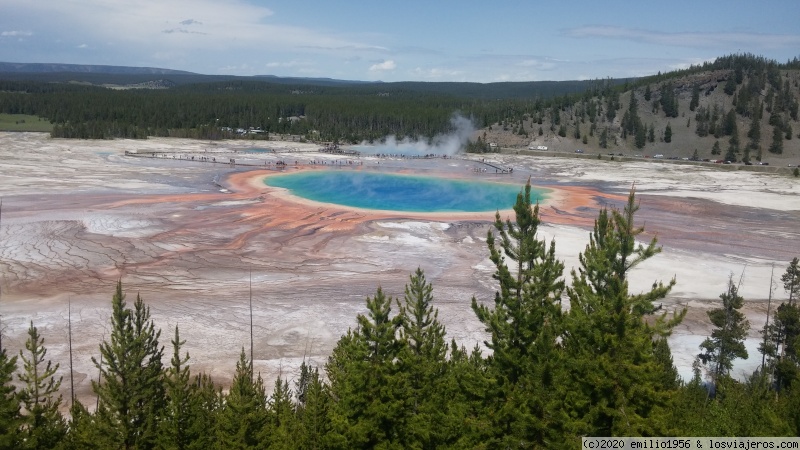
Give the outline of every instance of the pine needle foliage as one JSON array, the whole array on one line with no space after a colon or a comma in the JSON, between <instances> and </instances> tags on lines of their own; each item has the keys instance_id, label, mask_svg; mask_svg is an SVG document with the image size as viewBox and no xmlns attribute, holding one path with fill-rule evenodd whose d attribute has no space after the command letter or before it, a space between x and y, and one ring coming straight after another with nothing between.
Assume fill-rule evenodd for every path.
<instances>
[{"instance_id":1,"label":"pine needle foliage","mask_svg":"<svg viewBox=\"0 0 800 450\"><path fill-rule=\"evenodd\" d=\"M685 310L669 317L666 313L652 317L657 308L653 302L664 298L675 284L674 278L667 285L657 281L646 293L630 294L628 282L629 272L639 264L661 252L655 237L646 245L637 244L636 239L645 229L634 224L635 214L639 208L633 187L623 210L600 210L586 250L579 256L580 268L572 271L572 286L566 289L571 304L563 336L569 389L565 390L565 405L562 414L566 414L565 434L570 435L618 436L657 435L667 432L664 416L669 398L669 391L663 389L665 377L671 377L671 368L656 359L654 340L667 335L684 318Z\"/></svg>"},{"instance_id":2,"label":"pine needle foliage","mask_svg":"<svg viewBox=\"0 0 800 450\"><path fill-rule=\"evenodd\" d=\"M45 449L54 448L66 434L66 423L58 410L63 398L57 394L62 381L61 377L55 377L59 364L53 365L51 361L46 359L47 350L44 345L44 339L31 321L28 331L28 338L25 344L26 352L20 351L20 358L23 363L22 372L17 376L24 386L20 392L20 397L25 410L23 430L23 448L30 449Z\"/></svg>"},{"instance_id":3,"label":"pine needle foliage","mask_svg":"<svg viewBox=\"0 0 800 450\"><path fill-rule=\"evenodd\" d=\"M733 360L740 358L746 359L749 355L744 343L749 327L749 322L740 310L744 304L744 298L738 294L738 288L730 275L726 292L720 295L722 302L722 307L713 309L707 312L709 319L714 327L710 337L704 340L700 345L702 351L699 356L702 362L709 366L712 378L716 382L722 377L728 375L733 366Z\"/></svg>"},{"instance_id":4,"label":"pine needle foliage","mask_svg":"<svg viewBox=\"0 0 800 450\"><path fill-rule=\"evenodd\" d=\"M121 282L118 282L112 301L111 332L109 340L102 342L100 346L101 360L91 358L101 375L101 382L92 382L93 389L99 398L97 417L98 423L115 448L130 449L146 449L155 447L156 429L164 400L164 384L162 366L163 347L159 347L160 330L156 331L149 309L138 295L132 310L127 307Z\"/></svg>"},{"instance_id":5,"label":"pine needle foliage","mask_svg":"<svg viewBox=\"0 0 800 450\"><path fill-rule=\"evenodd\" d=\"M534 207L531 200L531 185L529 180L518 195L514 207L515 219L501 220L499 212L495 215L494 232L490 231L487 236L487 245L496 270L494 276L499 285L492 308L480 303L473 296L472 309L491 337L491 341L484 344L493 352L487 359L488 369L494 381L488 387L489 411L495 434L486 444L492 446L520 446L543 445L554 430L547 411L551 397L555 368L558 363L556 348L562 319L561 298L564 287L562 276L564 265L555 258L555 242L551 241L549 245L537 235L540 222L538 202Z\"/></svg>"}]
</instances>

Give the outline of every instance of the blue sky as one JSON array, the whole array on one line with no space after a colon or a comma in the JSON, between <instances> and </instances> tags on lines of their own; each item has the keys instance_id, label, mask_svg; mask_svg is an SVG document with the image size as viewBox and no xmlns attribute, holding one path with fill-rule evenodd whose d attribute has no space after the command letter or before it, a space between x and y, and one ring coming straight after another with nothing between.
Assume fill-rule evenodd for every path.
<instances>
[{"instance_id":1,"label":"blue sky","mask_svg":"<svg viewBox=\"0 0 800 450\"><path fill-rule=\"evenodd\" d=\"M800 0L660 1L502 1L488 2L435 0L373 1L349 0L345 2L314 0L259 1L247 0L0 0L0 61L119 65L169 68L209 74L301 76L361 80L406 81L464 81L481 82L558 80L640 76L680 68L732 53L749 52L783 62L800 54Z\"/></svg>"}]
</instances>

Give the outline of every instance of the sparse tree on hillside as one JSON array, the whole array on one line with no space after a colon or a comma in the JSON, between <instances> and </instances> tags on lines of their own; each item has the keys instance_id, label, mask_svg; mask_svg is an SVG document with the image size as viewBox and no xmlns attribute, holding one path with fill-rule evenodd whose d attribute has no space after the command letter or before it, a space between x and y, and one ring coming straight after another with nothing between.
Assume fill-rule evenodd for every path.
<instances>
[{"instance_id":1,"label":"sparse tree on hillside","mask_svg":"<svg viewBox=\"0 0 800 450\"><path fill-rule=\"evenodd\" d=\"M751 150L756 151L760 151L761 127L760 120L754 118L751 122L751 124L747 135L749 139L748 145L747 147Z\"/></svg>"},{"instance_id":2,"label":"sparse tree on hillside","mask_svg":"<svg viewBox=\"0 0 800 450\"><path fill-rule=\"evenodd\" d=\"M635 146L640 149L644 147L646 143L646 127L640 122L636 128L635 135Z\"/></svg>"},{"instance_id":3,"label":"sparse tree on hillside","mask_svg":"<svg viewBox=\"0 0 800 450\"><path fill-rule=\"evenodd\" d=\"M783 154L783 143L784 137L782 128L779 126L773 126L773 137L771 145L768 149L770 153L777 154Z\"/></svg>"},{"instance_id":4,"label":"sparse tree on hillside","mask_svg":"<svg viewBox=\"0 0 800 450\"><path fill-rule=\"evenodd\" d=\"M603 127L603 131L602 131L599 139L599 143L600 147L605 149L608 148L608 129Z\"/></svg>"},{"instance_id":5,"label":"sparse tree on hillside","mask_svg":"<svg viewBox=\"0 0 800 450\"><path fill-rule=\"evenodd\" d=\"M725 159L732 162L737 160L737 155L740 151L739 142L738 132L734 132L731 136L729 140L729 145L726 154Z\"/></svg>"},{"instance_id":6,"label":"sparse tree on hillside","mask_svg":"<svg viewBox=\"0 0 800 450\"><path fill-rule=\"evenodd\" d=\"M691 109L689 110L694 112L695 110L699 105L699 95L700 91L699 88L699 84L694 84L692 90L690 103L689 108Z\"/></svg>"},{"instance_id":7,"label":"sparse tree on hillside","mask_svg":"<svg viewBox=\"0 0 800 450\"><path fill-rule=\"evenodd\" d=\"M723 90L726 94L730 96L734 94L736 91L736 82L733 76L728 76L728 77L725 83Z\"/></svg>"},{"instance_id":8,"label":"sparse tree on hillside","mask_svg":"<svg viewBox=\"0 0 800 450\"><path fill-rule=\"evenodd\" d=\"M666 82L661 89L661 96L659 100L662 109L667 117L675 118L679 116L678 100L674 90L673 82Z\"/></svg>"},{"instance_id":9,"label":"sparse tree on hillside","mask_svg":"<svg viewBox=\"0 0 800 450\"><path fill-rule=\"evenodd\" d=\"M715 141L713 146L712 147L711 154L713 155L717 155L721 154L721 148L718 140L716 141Z\"/></svg>"},{"instance_id":10,"label":"sparse tree on hillside","mask_svg":"<svg viewBox=\"0 0 800 450\"><path fill-rule=\"evenodd\" d=\"M669 143L671 142L672 138L672 131L670 123L667 123L664 133L664 142Z\"/></svg>"}]
</instances>

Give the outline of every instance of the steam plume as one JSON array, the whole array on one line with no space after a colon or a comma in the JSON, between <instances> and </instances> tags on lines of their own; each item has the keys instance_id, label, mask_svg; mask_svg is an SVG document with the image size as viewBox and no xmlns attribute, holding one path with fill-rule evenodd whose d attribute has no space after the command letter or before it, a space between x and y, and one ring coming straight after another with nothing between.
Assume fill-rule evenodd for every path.
<instances>
[{"instance_id":1,"label":"steam plume","mask_svg":"<svg viewBox=\"0 0 800 450\"><path fill-rule=\"evenodd\" d=\"M449 120L453 129L450 133L437 135L429 142L422 140L413 140L408 138L398 141L394 135L388 136L379 144L370 145L365 141L354 148L363 153L374 154L378 153L411 156L419 156L431 154L452 156L463 150L469 138L476 131L473 123L467 118L459 114L454 114Z\"/></svg>"}]
</instances>

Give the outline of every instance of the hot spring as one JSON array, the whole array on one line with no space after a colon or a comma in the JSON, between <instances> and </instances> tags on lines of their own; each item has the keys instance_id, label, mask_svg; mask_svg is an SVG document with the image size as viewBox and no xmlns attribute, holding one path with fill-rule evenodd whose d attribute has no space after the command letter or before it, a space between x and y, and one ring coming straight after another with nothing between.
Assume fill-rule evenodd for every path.
<instances>
[{"instance_id":1,"label":"hot spring","mask_svg":"<svg viewBox=\"0 0 800 450\"><path fill-rule=\"evenodd\" d=\"M312 171L270 176L265 179L265 184L286 189L294 195L314 201L367 209L412 212L484 212L511 208L515 202L517 194L523 189L523 185L422 176L348 171ZM546 198L546 189L538 189L534 188L531 195L534 202Z\"/></svg>"}]
</instances>

